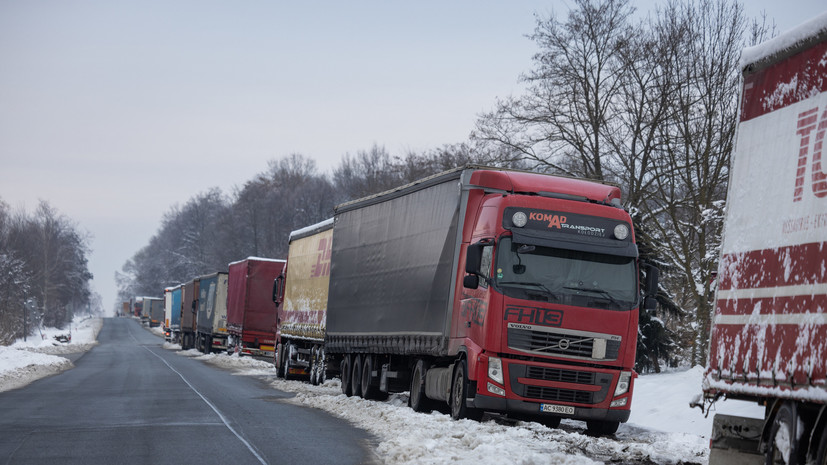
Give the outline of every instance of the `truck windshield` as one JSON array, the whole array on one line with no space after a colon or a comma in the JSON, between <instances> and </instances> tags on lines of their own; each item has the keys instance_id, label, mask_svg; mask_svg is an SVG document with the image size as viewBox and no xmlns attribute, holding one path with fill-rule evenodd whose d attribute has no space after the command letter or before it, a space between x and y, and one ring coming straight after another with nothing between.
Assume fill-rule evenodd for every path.
<instances>
[{"instance_id":1,"label":"truck windshield","mask_svg":"<svg viewBox=\"0 0 827 465\"><path fill-rule=\"evenodd\" d=\"M544 301L569 305L617 310L630 310L636 305L638 297L635 261L633 257L627 257L513 243L511 237L502 237L499 243L492 282L497 289L505 295L515 298Z\"/></svg>"}]
</instances>

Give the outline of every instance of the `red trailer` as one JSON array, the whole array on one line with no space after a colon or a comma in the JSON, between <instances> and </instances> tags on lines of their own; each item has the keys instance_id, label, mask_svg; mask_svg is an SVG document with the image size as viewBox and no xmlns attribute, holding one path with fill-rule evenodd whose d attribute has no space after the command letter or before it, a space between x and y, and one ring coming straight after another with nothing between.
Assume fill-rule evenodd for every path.
<instances>
[{"instance_id":1,"label":"red trailer","mask_svg":"<svg viewBox=\"0 0 827 465\"><path fill-rule=\"evenodd\" d=\"M748 400L766 407L764 418L755 420L731 416L715 415L709 463L805 463L806 459L822 465L827 463L827 264L827 170L822 162L827 124L827 13L766 43L743 51L741 62L742 80L741 104L737 138L732 161L717 292L704 389L708 402L722 398Z\"/></svg>"},{"instance_id":2,"label":"red trailer","mask_svg":"<svg viewBox=\"0 0 827 465\"><path fill-rule=\"evenodd\" d=\"M227 313L228 351L265 358L270 361L274 359L276 339L277 309L273 301L273 289L274 281L283 271L286 261L266 258L248 257L250 258L229 264L229 276L227 298Z\"/></svg>"}]
</instances>

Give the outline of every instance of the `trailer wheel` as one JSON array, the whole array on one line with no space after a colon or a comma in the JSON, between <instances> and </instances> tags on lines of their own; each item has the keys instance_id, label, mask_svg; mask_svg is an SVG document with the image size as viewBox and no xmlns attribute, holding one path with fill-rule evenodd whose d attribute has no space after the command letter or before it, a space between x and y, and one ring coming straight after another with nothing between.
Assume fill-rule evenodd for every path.
<instances>
[{"instance_id":1,"label":"trailer wheel","mask_svg":"<svg viewBox=\"0 0 827 465\"><path fill-rule=\"evenodd\" d=\"M316 367L317 361L317 346L312 346L310 351L309 366L308 372L309 374L309 380L310 384L315 386L319 384L317 378L316 379L317 371Z\"/></svg>"},{"instance_id":2,"label":"trailer wheel","mask_svg":"<svg viewBox=\"0 0 827 465\"><path fill-rule=\"evenodd\" d=\"M793 464L804 463L800 456L800 447L795 428L795 424L797 420L796 410L794 404L790 402L784 402L777 411L773 420L768 441L765 457L765 463L768 465L781 464Z\"/></svg>"},{"instance_id":3,"label":"trailer wheel","mask_svg":"<svg viewBox=\"0 0 827 465\"><path fill-rule=\"evenodd\" d=\"M468 395L468 381L466 364L465 360L461 360L455 367L454 376L451 391L450 401L451 411L451 417L455 420L464 419L481 420L483 412L477 409L467 407L466 402Z\"/></svg>"},{"instance_id":4,"label":"trailer wheel","mask_svg":"<svg viewBox=\"0 0 827 465\"><path fill-rule=\"evenodd\" d=\"M344 354L341 364L341 387L343 394L349 397L353 395L351 384L352 367L351 366L351 354Z\"/></svg>"},{"instance_id":5,"label":"trailer wheel","mask_svg":"<svg viewBox=\"0 0 827 465\"><path fill-rule=\"evenodd\" d=\"M596 436L600 436L611 435L615 434L619 427L620 423L619 421L609 421L595 420L587 421L587 432L592 435Z\"/></svg>"},{"instance_id":6,"label":"trailer wheel","mask_svg":"<svg viewBox=\"0 0 827 465\"><path fill-rule=\"evenodd\" d=\"M274 359L274 363L276 370L276 374L277 378L284 378L284 373L282 369L283 365L282 364L282 360L284 356L283 351L283 344L278 343L275 349Z\"/></svg>"},{"instance_id":7,"label":"trailer wheel","mask_svg":"<svg viewBox=\"0 0 827 465\"><path fill-rule=\"evenodd\" d=\"M388 394L379 390L378 382L374 382L372 374L377 361L375 356L369 355L365 355L363 361L362 377L361 382L362 394L364 398L376 400L387 400Z\"/></svg>"},{"instance_id":8,"label":"trailer wheel","mask_svg":"<svg viewBox=\"0 0 827 465\"><path fill-rule=\"evenodd\" d=\"M316 351L316 356L315 375L316 385L323 384L326 380L326 363L325 352L323 347L319 346Z\"/></svg>"},{"instance_id":9,"label":"trailer wheel","mask_svg":"<svg viewBox=\"0 0 827 465\"><path fill-rule=\"evenodd\" d=\"M352 364L351 385L351 390L354 396L360 397L363 395L362 388L362 374L363 356L354 353Z\"/></svg>"},{"instance_id":10,"label":"trailer wheel","mask_svg":"<svg viewBox=\"0 0 827 465\"><path fill-rule=\"evenodd\" d=\"M285 380L293 379L290 374L291 360L292 355L294 351L294 347L292 343L284 344L282 354L282 369Z\"/></svg>"},{"instance_id":11,"label":"trailer wheel","mask_svg":"<svg viewBox=\"0 0 827 465\"><path fill-rule=\"evenodd\" d=\"M425 388L424 384L425 380L426 365L424 361L420 359L418 359L412 371L409 404L412 409L417 412L431 412L431 404L425 394Z\"/></svg>"}]
</instances>

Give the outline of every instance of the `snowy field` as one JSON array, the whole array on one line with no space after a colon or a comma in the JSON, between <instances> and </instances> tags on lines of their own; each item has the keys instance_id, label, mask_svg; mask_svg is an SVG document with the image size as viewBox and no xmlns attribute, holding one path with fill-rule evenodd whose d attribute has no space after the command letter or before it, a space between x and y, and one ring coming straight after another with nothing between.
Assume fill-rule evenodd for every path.
<instances>
[{"instance_id":1,"label":"snowy field","mask_svg":"<svg viewBox=\"0 0 827 465\"><path fill-rule=\"evenodd\" d=\"M85 352L95 345L97 335L102 325L102 319L85 316L76 319L65 329L46 328L38 330L35 335L29 336L25 342L21 339L10 346L0 346L0 392L18 388L24 386L37 379L59 373L74 366L70 360L59 355L79 353ZM58 341L56 337L69 340L65 342Z\"/></svg>"},{"instance_id":2,"label":"snowy field","mask_svg":"<svg viewBox=\"0 0 827 465\"><path fill-rule=\"evenodd\" d=\"M708 439L714 412L707 417L698 409L692 409L687 405L701 390L702 371L700 367L663 374L641 376L636 380L631 419L611 438L599 438L585 435L585 423L565 420L557 430L532 422L515 422L495 416L486 416L483 421L452 421L447 414L435 412L427 414L413 412L407 405L407 393L393 395L385 402L372 401L341 395L339 380L331 380L319 387L302 382L277 379L272 364L255 359L221 354L204 355L194 350L181 351L180 346L164 342L163 347L184 356L230 370L240 376L253 376L268 379L274 389L296 393L288 402L324 410L343 418L371 433L376 439L376 454L387 464L525 464L578 464L611 463L664 464L706 464L708 460ZM17 388L37 379L72 367L70 360L54 355L91 348L101 323L98 318L72 324L72 342L68 344L55 342L53 336L62 332L57 330L42 339L19 342L10 347L0 347L0 391ZM728 401L716 404L717 412L762 418L762 408L749 403ZM153 327L152 332L160 336L162 331Z\"/></svg>"}]
</instances>

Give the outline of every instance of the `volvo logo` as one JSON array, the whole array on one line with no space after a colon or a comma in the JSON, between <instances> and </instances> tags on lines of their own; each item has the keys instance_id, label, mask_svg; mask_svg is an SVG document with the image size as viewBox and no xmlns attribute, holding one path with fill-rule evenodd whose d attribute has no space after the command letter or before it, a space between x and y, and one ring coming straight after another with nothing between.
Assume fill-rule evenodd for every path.
<instances>
[{"instance_id":1,"label":"volvo logo","mask_svg":"<svg viewBox=\"0 0 827 465\"><path fill-rule=\"evenodd\" d=\"M561 350L567 350L570 346L570 341L567 339L561 339L558 343L558 348Z\"/></svg>"}]
</instances>

